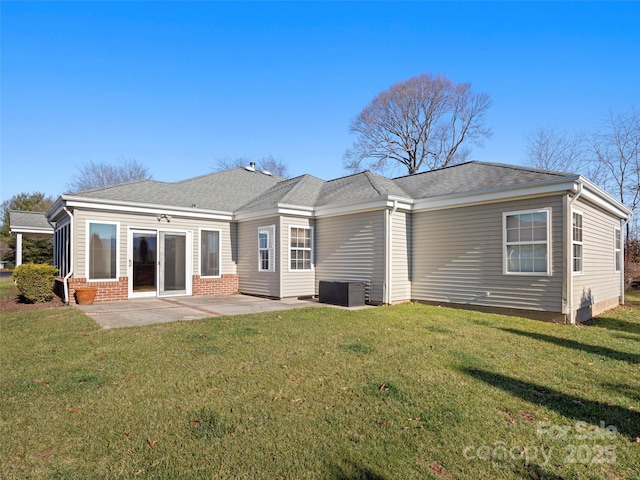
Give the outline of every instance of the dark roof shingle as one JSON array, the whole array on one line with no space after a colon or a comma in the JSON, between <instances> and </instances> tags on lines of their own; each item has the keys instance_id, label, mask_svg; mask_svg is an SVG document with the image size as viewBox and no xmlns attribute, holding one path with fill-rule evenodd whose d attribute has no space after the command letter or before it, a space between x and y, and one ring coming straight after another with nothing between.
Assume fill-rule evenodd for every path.
<instances>
[{"instance_id":1,"label":"dark roof shingle","mask_svg":"<svg viewBox=\"0 0 640 480\"><path fill-rule=\"evenodd\" d=\"M417 199L457 193L475 192L510 187L558 179L575 177L575 175L564 173L546 171L512 165L472 161L467 163L457 165L414 175L396 178L392 180L412 198Z\"/></svg>"},{"instance_id":2,"label":"dark roof shingle","mask_svg":"<svg viewBox=\"0 0 640 480\"><path fill-rule=\"evenodd\" d=\"M304 175L290 179L284 179L240 167L171 183L149 180L128 183L81 192L73 195L107 200L222 211L249 211L284 204L313 207L336 203L392 196L414 199L428 198L457 193L470 193L537 183L551 180L577 177L571 174L545 171L512 165L475 161L418 174L391 179L368 171L326 181L310 175Z\"/></svg>"}]
</instances>

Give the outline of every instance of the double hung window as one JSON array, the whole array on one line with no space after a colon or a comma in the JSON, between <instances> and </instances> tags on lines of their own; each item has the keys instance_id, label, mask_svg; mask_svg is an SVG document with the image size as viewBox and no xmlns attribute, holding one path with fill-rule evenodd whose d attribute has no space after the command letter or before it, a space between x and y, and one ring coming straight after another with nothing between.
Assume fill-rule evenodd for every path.
<instances>
[{"instance_id":1,"label":"double hung window","mask_svg":"<svg viewBox=\"0 0 640 480\"><path fill-rule=\"evenodd\" d=\"M535 275L550 275L549 224L551 213L548 209L503 213L504 263L504 274Z\"/></svg>"}]
</instances>

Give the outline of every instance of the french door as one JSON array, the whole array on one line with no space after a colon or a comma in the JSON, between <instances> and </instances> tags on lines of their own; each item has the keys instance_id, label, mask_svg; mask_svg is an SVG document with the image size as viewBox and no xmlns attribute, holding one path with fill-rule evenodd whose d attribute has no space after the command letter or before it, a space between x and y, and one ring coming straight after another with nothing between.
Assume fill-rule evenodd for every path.
<instances>
[{"instance_id":1,"label":"french door","mask_svg":"<svg viewBox=\"0 0 640 480\"><path fill-rule=\"evenodd\" d=\"M145 297L183 295L191 294L188 266L189 244L190 232L136 229L130 230L129 241L129 297Z\"/></svg>"}]
</instances>

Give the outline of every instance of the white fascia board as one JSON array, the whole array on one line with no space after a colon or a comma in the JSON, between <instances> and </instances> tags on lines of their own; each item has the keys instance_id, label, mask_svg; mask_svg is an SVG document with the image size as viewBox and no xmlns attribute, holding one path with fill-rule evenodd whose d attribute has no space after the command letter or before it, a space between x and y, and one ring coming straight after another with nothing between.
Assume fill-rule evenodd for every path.
<instances>
[{"instance_id":1,"label":"white fascia board","mask_svg":"<svg viewBox=\"0 0 640 480\"><path fill-rule=\"evenodd\" d=\"M46 219L50 220L56 217L62 210L63 204L63 200L62 196L59 196L45 213Z\"/></svg>"},{"instance_id":2,"label":"white fascia board","mask_svg":"<svg viewBox=\"0 0 640 480\"><path fill-rule=\"evenodd\" d=\"M11 233L18 233L41 234L53 234L54 232L53 228L49 228L27 227L12 227L10 229Z\"/></svg>"},{"instance_id":3,"label":"white fascia board","mask_svg":"<svg viewBox=\"0 0 640 480\"><path fill-rule=\"evenodd\" d=\"M233 217L232 212L216 211L200 209L161 205L145 206L128 202L114 201L107 201L89 198L61 196L67 207L78 208L97 209L116 212L143 213L155 215L162 214L168 214L190 218L197 218L232 221Z\"/></svg>"},{"instance_id":4,"label":"white fascia board","mask_svg":"<svg viewBox=\"0 0 640 480\"><path fill-rule=\"evenodd\" d=\"M299 216L311 218L323 217L356 213L387 208L393 208L395 203L398 209L410 211L414 201L403 197L386 196L388 197L377 197L372 199L349 201L331 204L318 207L313 207L285 204L278 204L277 206L255 211L246 212L238 212L235 216L235 220L241 221L261 218L265 218L282 215Z\"/></svg>"},{"instance_id":5,"label":"white fascia board","mask_svg":"<svg viewBox=\"0 0 640 480\"><path fill-rule=\"evenodd\" d=\"M617 200L611 195L586 178L580 176L580 180L586 188L584 188L580 198L584 198L608 212L622 219L628 219L632 216L633 212L624 205L624 204Z\"/></svg>"},{"instance_id":6,"label":"white fascia board","mask_svg":"<svg viewBox=\"0 0 640 480\"><path fill-rule=\"evenodd\" d=\"M314 217L314 208L312 207L287 204L279 204L276 206L259 210L239 212L235 214L234 219L240 221L284 215L310 217Z\"/></svg>"},{"instance_id":7,"label":"white fascia board","mask_svg":"<svg viewBox=\"0 0 640 480\"><path fill-rule=\"evenodd\" d=\"M414 212L421 211L436 210L469 205L473 205L531 197L560 193L568 191L577 191L577 182L572 180L562 179L562 181L548 182L541 184L529 184L529 186L522 186L506 189L504 187L481 192L454 194L416 200L413 210Z\"/></svg>"}]
</instances>

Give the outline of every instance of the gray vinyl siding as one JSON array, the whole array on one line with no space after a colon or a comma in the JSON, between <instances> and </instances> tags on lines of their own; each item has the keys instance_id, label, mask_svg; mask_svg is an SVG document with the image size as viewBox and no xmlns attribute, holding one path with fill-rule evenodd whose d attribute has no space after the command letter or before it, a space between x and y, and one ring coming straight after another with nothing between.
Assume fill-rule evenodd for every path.
<instances>
[{"instance_id":1,"label":"gray vinyl siding","mask_svg":"<svg viewBox=\"0 0 640 480\"><path fill-rule=\"evenodd\" d=\"M280 217L281 233L280 263L281 269L281 297L291 297L315 295L315 280L314 255L315 240L312 236L312 269L308 271L290 270L290 250L289 227L314 227L315 221L308 218L294 217ZM312 234L314 234L315 229L312 229Z\"/></svg>"},{"instance_id":2,"label":"gray vinyl siding","mask_svg":"<svg viewBox=\"0 0 640 480\"><path fill-rule=\"evenodd\" d=\"M397 211L391 217L392 232L391 243L392 241L391 282L391 302L397 302L411 300L411 217L409 213Z\"/></svg>"},{"instance_id":3,"label":"gray vinyl siding","mask_svg":"<svg viewBox=\"0 0 640 480\"><path fill-rule=\"evenodd\" d=\"M280 281L281 269L280 260L281 256L279 238L281 229L279 217L273 217L239 222L237 226L238 238L238 259L239 291L246 294L259 295L280 298ZM275 225L274 251L275 255L275 272L258 271L258 228Z\"/></svg>"},{"instance_id":4,"label":"gray vinyl siding","mask_svg":"<svg viewBox=\"0 0 640 480\"><path fill-rule=\"evenodd\" d=\"M173 215L169 224L164 219L161 224L154 214L140 214L121 212L111 212L87 210L74 210L74 277L86 278L87 221L94 222L117 223L119 227L118 246L119 250L118 265L118 276L123 277L128 276L128 229L180 231L192 232L192 258L190 264L192 276L199 272L199 253L200 249L199 228L221 230L221 274L232 274L237 273L236 265L237 243L235 228L230 222L202 219L185 218Z\"/></svg>"},{"instance_id":5,"label":"gray vinyl siding","mask_svg":"<svg viewBox=\"0 0 640 480\"><path fill-rule=\"evenodd\" d=\"M420 300L558 312L562 312L563 272L563 204L561 195L529 199L414 213L412 220L413 248L412 261L413 268L412 297L416 300ZM551 242L552 276L507 275L503 274L503 212L509 212L551 207Z\"/></svg>"},{"instance_id":6,"label":"gray vinyl siding","mask_svg":"<svg viewBox=\"0 0 640 480\"><path fill-rule=\"evenodd\" d=\"M614 227L620 227L620 221L597 207L579 198L573 205L573 210L583 214L583 274L573 274L573 305L576 310L582 307L587 307L595 303L620 298L620 272L615 272L614 253Z\"/></svg>"},{"instance_id":7,"label":"gray vinyl siding","mask_svg":"<svg viewBox=\"0 0 640 480\"><path fill-rule=\"evenodd\" d=\"M384 302L385 237L384 229L386 210L375 211L321 218L317 218L315 231L316 241L316 293L319 281L370 281L372 287L370 301L375 302Z\"/></svg>"}]
</instances>

